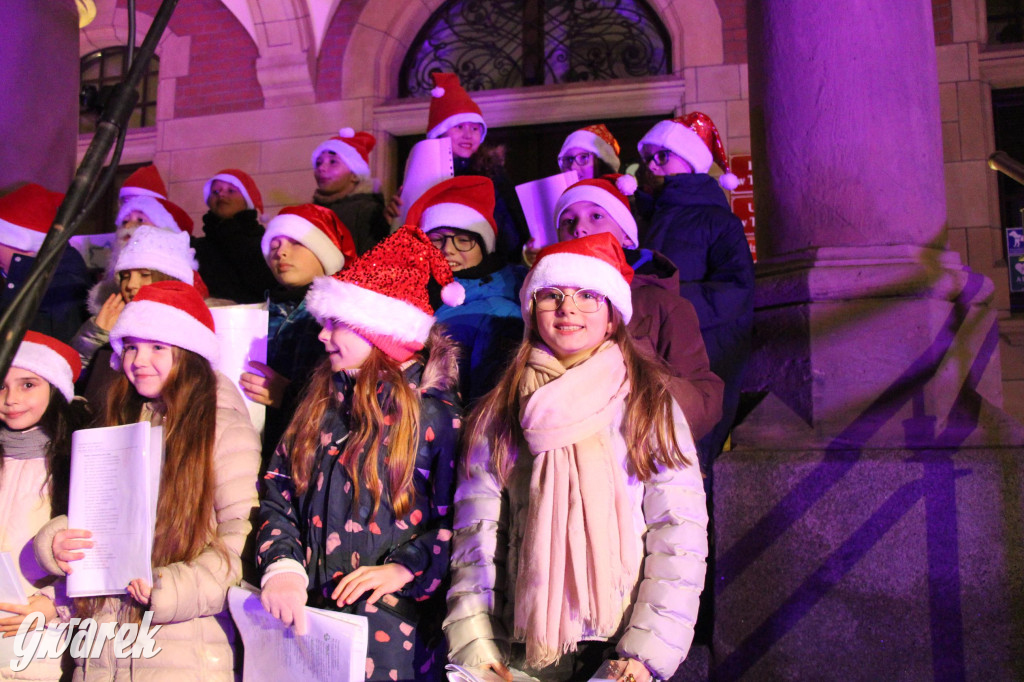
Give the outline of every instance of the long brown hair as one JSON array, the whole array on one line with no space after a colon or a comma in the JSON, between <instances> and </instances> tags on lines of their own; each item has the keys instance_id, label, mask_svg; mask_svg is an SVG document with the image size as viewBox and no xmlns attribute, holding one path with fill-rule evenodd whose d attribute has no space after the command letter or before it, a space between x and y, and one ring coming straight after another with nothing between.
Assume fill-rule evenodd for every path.
<instances>
[{"instance_id":1,"label":"long brown hair","mask_svg":"<svg viewBox=\"0 0 1024 682\"><path fill-rule=\"evenodd\" d=\"M418 392L404 380L402 365L374 346L358 371L353 392L350 429L344 452L340 456L347 472L353 481L354 499L358 504L361 480L370 491L372 500L371 519L379 508L384 485L379 476L379 465L382 457L387 471L387 488L395 515L400 518L413 506L415 494L412 482L419 437L420 406ZM289 455L292 479L298 495L302 495L308 488L317 450L322 445L320 428L327 410L338 410L340 405L333 386L329 359L325 359L314 373L282 438L282 442ZM359 461L364 451L365 455L361 467ZM381 385L386 385L389 390L381 391Z\"/></svg>"},{"instance_id":2,"label":"long brown hair","mask_svg":"<svg viewBox=\"0 0 1024 682\"><path fill-rule=\"evenodd\" d=\"M627 461L630 473L642 481L649 480L658 467L679 468L690 463L680 448L675 436L672 399L667 387L671 375L660 359L650 356L635 346L617 310L609 306L614 328L610 339L619 346L624 359L630 390L625 400L624 423L624 437L628 447ZM512 361L496 386L480 402L470 416L467 434L481 434L487 441L491 455L491 466L502 485L506 484L514 466L519 448L524 446L522 427L519 420L521 405L519 391L533 346L542 343L537 330L535 313L531 307L529 331Z\"/></svg>"}]
</instances>

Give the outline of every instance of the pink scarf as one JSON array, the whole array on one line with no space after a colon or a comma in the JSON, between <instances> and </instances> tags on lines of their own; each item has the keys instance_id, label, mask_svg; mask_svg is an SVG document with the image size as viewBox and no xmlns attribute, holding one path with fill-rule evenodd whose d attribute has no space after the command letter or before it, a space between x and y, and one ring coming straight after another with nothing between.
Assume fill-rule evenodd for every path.
<instances>
[{"instance_id":1,"label":"pink scarf","mask_svg":"<svg viewBox=\"0 0 1024 682\"><path fill-rule=\"evenodd\" d=\"M621 407L629 389L623 357L617 344L606 342L590 358L568 370L544 348L533 348L519 389L523 404L521 422L533 460L528 511L516 585L515 636L526 641L528 665L539 667L550 665L566 652L573 651L586 630L608 636L616 632L622 612L622 604L639 569L629 495L623 470L604 432Z\"/></svg>"}]
</instances>

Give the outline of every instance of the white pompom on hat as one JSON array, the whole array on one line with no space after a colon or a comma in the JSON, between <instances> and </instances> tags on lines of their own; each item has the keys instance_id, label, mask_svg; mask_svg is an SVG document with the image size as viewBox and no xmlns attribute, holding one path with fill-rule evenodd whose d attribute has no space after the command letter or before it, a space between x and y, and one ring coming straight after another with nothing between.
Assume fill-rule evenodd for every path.
<instances>
[{"instance_id":1,"label":"white pompom on hat","mask_svg":"<svg viewBox=\"0 0 1024 682\"><path fill-rule=\"evenodd\" d=\"M434 139L440 137L452 127L465 123L477 123L483 126L481 141L486 137L487 127L480 108L469 96L462 86L457 74L436 72L431 74L436 86L431 92L431 98L429 110L427 139Z\"/></svg>"},{"instance_id":2,"label":"white pompom on hat","mask_svg":"<svg viewBox=\"0 0 1024 682\"><path fill-rule=\"evenodd\" d=\"M81 362L78 352L66 344L50 336L29 330L25 334L14 358L11 362L11 366L26 370L39 376L58 389L69 403L74 397L74 384L81 372Z\"/></svg>"},{"instance_id":3,"label":"white pompom on hat","mask_svg":"<svg viewBox=\"0 0 1024 682\"><path fill-rule=\"evenodd\" d=\"M591 179L582 180L567 188L557 201L554 209L556 226L558 225L562 214L569 206L581 201L588 201L603 207L631 241L633 249L639 246L638 228L627 198L636 191L637 183L634 176L613 174Z\"/></svg>"},{"instance_id":4,"label":"white pompom on hat","mask_svg":"<svg viewBox=\"0 0 1024 682\"><path fill-rule=\"evenodd\" d=\"M718 179L724 189L733 190L738 186L739 180L730 170L728 160L720 134L710 117L701 112L693 112L673 119L660 121L647 132L638 144L638 152L646 145L668 149L687 161L696 173L708 173L713 163L717 163L725 173Z\"/></svg>"},{"instance_id":5,"label":"white pompom on hat","mask_svg":"<svg viewBox=\"0 0 1024 682\"><path fill-rule=\"evenodd\" d=\"M330 138L316 147L310 157L315 170L318 157L325 151L333 152L344 162L351 172L363 179L370 178L370 170L368 158L376 143L375 137L370 133L363 131L356 132L351 128L342 128L338 135Z\"/></svg>"}]
</instances>

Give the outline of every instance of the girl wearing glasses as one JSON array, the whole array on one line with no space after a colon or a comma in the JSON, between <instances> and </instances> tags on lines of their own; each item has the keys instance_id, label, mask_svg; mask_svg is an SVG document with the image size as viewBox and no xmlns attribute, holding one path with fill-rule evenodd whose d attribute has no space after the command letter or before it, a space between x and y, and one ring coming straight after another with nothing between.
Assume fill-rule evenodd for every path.
<instances>
[{"instance_id":1,"label":"girl wearing glasses","mask_svg":"<svg viewBox=\"0 0 1024 682\"><path fill-rule=\"evenodd\" d=\"M579 180L591 179L601 176L618 172L621 164L619 157L620 145L604 124L596 124L575 131L566 138L558 155L558 163L561 171L576 170Z\"/></svg>"},{"instance_id":2,"label":"girl wearing glasses","mask_svg":"<svg viewBox=\"0 0 1024 682\"><path fill-rule=\"evenodd\" d=\"M526 279L520 297L528 333L497 387L483 399L471 418L471 437L456 493L451 585L445 627L452 662L490 670L510 681L509 667L521 668L542 680L586 680L592 675L633 682L670 678L689 650L705 571L707 514L694 445L685 418L668 393L666 370L634 347L625 327L633 316L629 283L633 275L615 238L603 233L545 247ZM642 567L657 567L658 580L645 576Z\"/></svg>"},{"instance_id":3,"label":"girl wearing glasses","mask_svg":"<svg viewBox=\"0 0 1024 682\"><path fill-rule=\"evenodd\" d=\"M460 176L441 183L430 189L412 206L407 221L419 225L433 245L441 251L459 283L466 289L465 302L459 306L439 305L435 316L462 349L459 361L459 381L461 394L466 404L471 405L493 387L522 336L523 324L517 296L526 270L520 266L508 265L494 252L498 229L493 216L494 204L493 184L488 178L480 176Z\"/></svg>"}]
</instances>

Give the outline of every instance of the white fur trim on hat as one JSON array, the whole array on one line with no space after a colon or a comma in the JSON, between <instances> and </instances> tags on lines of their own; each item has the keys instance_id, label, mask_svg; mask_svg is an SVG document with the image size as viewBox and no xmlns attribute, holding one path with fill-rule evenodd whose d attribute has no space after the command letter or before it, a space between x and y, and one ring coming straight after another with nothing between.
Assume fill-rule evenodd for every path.
<instances>
[{"instance_id":1,"label":"white fur trim on hat","mask_svg":"<svg viewBox=\"0 0 1024 682\"><path fill-rule=\"evenodd\" d=\"M152 300L130 302L122 312L110 332L109 337L114 353L111 359L111 367L119 370L121 357L123 353L123 338L134 337L143 340L156 341L175 346L194 352L205 358L215 367L219 364L219 344L213 330L183 310Z\"/></svg>"},{"instance_id":2,"label":"white fur trim on hat","mask_svg":"<svg viewBox=\"0 0 1024 682\"><path fill-rule=\"evenodd\" d=\"M569 287L594 290L608 297L609 301L621 314L624 324L628 324L632 316L632 296L630 286L617 269L602 259L574 253L555 253L542 257L528 273L520 292L521 309L524 320L530 320L530 309L533 293L540 288L549 287Z\"/></svg>"},{"instance_id":3,"label":"white fur trim on hat","mask_svg":"<svg viewBox=\"0 0 1024 682\"><path fill-rule=\"evenodd\" d=\"M0 244L23 251L34 253L39 251L47 233L24 227L0 218Z\"/></svg>"},{"instance_id":4,"label":"white fur trim on hat","mask_svg":"<svg viewBox=\"0 0 1024 682\"><path fill-rule=\"evenodd\" d=\"M182 231L180 227L168 210L153 197L138 195L128 198L118 211L116 222L119 226L129 213L133 211L138 211L146 215L152 225L167 230Z\"/></svg>"},{"instance_id":5,"label":"white fur trim on hat","mask_svg":"<svg viewBox=\"0 0 1024 682\"><path fill-rule=\"evenodd\" d=\"M450 116L437 125L425 135L427 139L435 139L440 137L450 129L463 123L477 123L483 126L483 130L481 136L482 143L487 133L487 126L482 116L473 112L466 112Z\"/></svg>"},{"instance_id":6,"label":"white fur trim on hat","mask_svg":"<svg viewBox=\"0 0 1024 682\"><path fill-rule=\"evenodd\" d=\"M362 179L370 178L370 169L368 164L354 147L348 144L343 141L332 138L318 145L313 152L311 157L314 170L316 167L316 162L321 153L328 151L335 153L346 165L351 171Z\"/></svg>"},{"instance_id":7,"label":"white fur trim on hat","mask_svg":"<svg viewBox=\"0 0 1024 682\"><path fill-rule=\"evenodd\" d=\"M43 344L23 341L19 347L14 358L11 362L11 366L20 368L36 374L58 389L69 403L74 397L74 390L72 370L67 361L59 353Z\"/></svg>"},{"instance_id":8,"label":"white fur trim on hat","mask_svg":"<svg viewBox=\"0 0 1024 682\"><path fill-rule=\"evenodd\" d=\"M244 198L248 209L255 210L255 204L241 180L234 176L229 174L217 174L209 179L204 186L204 203L208 203L212 182L219 180L228 183L237 189Z\"/></svg>"},{"instance_id":9,"label":"white fur trim on hat","mask_svg":"<svg viewBox=\"0 0 1024 682\"><path fill-rule=\"evenodd\" d=\"M562 213L572 204L582 201L588 201L598 205L605 209L633 244L624 246L628 248L637 248L639 245L638 230L636 222L630 210L617 198L605 190L593 185L577 185L569 188L560 196L555 206L555 225L558 226Z\"/></svg>"},{"instance_id":10,"label":"white fur trim on hat","mask_svg":"<svg viewBox=\"0 0 1024 682\"><path fill-rule=\"evenodd\" d=\"M332 275L342 269L345 259L342 253L329 237L311 223L297 215L286 213L278 216L271 220L265 230L261 243L262 251L265 259L269 259L273 239L279 236L290 238L311 251L316 257L323 267L326 275Z\"/></svg>"},{"instance_id":11,"label":"white fur trim on hat","mask_svg":"<svg viewBox=\"0 0 1024 682\"><path fill-rule=\"evenodd\" d=\"M492 253L495 247L496 235L493 227L480 212L466 205L457 203L441 203L430 206L423 211L419 226L424 233L428 233L432 230L447 227L472 232L480 236L483 242L486 253Z\"/></svg>"},{"instance_id":12,"label":"white fur trim on hat","mask_svg":"<svg viewBox=\"0 0 1024 682\"><path fill-rule=\"evenodd\" d=\"M425 343L435 318L416 307L398 299L331 277L320 277L315 280L305 299L306 307L316 320L322 324L329 319L339 321L360 332L391 337L406 342Z\"/></svg>"},{"instance_id":13,"label":"white fur trim on hat","mask_svg":"<svg viewBox=\"0 0 1024 682\"><path fill-rule=\"evenodd\" d=\"M195 256L195 250L191 248L189 235L184 232L167 230L143 224L136 230L131 239L121 250L114 267L114 272L136 269L145 269L156 270L187 284L193 284L195 271L199 269Z\"/></svg>"},{"instance_id":14,"label":"white fur trim on hat","mask_svg":"<svg viewBox=\"0 0 1024 682\"><path fill-rule=\"evenodd\" d=\"M142 196L166 199L165 196L154 191L139 187L129 186L122 186L119 192L119 199L126 200L132 197Z\"/></svg>"},{"instance_id":15,"label":"white fur trim on hat","mask_svg":"<svg viewBox=\"0 0 1024 682\"><path fill-rule=\"evenodd\" d=\"M580 148L595 154L610 167L614 172L618 172L621 165L621 160L610 145L593 132L581 129L573 132L566 138L558 154L559 158L565 156L569 148Z\"/></svg>"},{"instance_id":16,"label":"white fur trim on hat","mask_svg":"<svg viewBox=\"0 0 1024 682\"><path fill-rule=\"evenodd\" d=\"M638 151L642 151L642 146L647 145L665 148L675 153L688 162L695 173L707 173L714 162L712 153L702 138L686 126L671 120L663 120L654 125L638 143Z\"/></svg>"}]
</instances>

